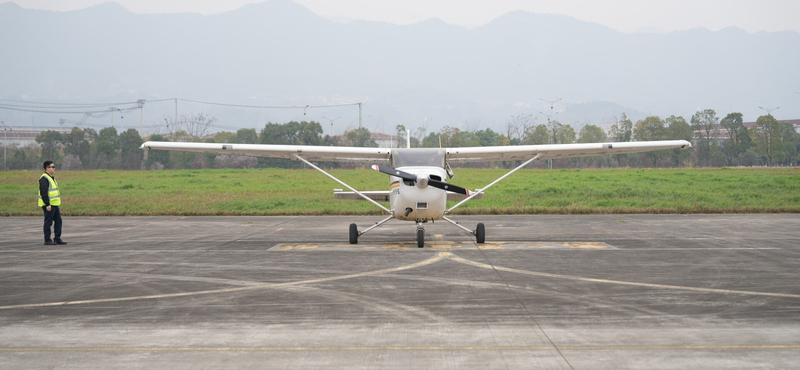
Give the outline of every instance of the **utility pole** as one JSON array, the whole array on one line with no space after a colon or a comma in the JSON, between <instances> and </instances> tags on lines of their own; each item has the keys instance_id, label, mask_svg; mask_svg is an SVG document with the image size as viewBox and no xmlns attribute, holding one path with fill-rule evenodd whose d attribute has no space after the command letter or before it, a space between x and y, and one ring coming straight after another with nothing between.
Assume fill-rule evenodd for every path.
<instances>
[{"instance_id":1,"label":"utility pole","mask_svg":"<svg viewBox=\"0 0 800 370\"><path fill-rule=\"evenodd\" d=\"M175 118L173 124L173 128L176 124L177 126L178 114L178 100L179 99L175 98Z\"/></svg>"},{"instance_id":2,"label":"utility pole","mask_svg":"<svg viewBox=\"0 0 800 370\"><path fill-rule=\"evenodd\" d=\"M558 102L559 101L564 99L562 98L558 98L555 100L549 101L551 100L545 100L541 98L539 99L549 104L551 112L554 108L554 103Z\"/></svg>"},{"instance_id":3,"label":"utility pole","mask_svg":"<svg viewBox=\"0 0 800 370\"><path fill-rule=\"evenodd\" d=\"M552 104L551 106L551 110L549 114L546 114L540 111L539 113L547 117L547 122L548 134L552 128L551 125L551 117L561 112L553 112L552 109ZM557 144L556 141L555 132L553 132L553 136L551 138L549 134L548 135L548 143L553 144ZM552 169L552 159L547 159L547 167L548 169Z\"/></svg>"},{"instance_id":4,"label":"utility pole","mask_svg":"<svg viewBox=\"0 0 800 370\"><path fill-rule=\"evenodd\" d=\"M551 128L551 117L559 113L554 113L554 104L559 101L563 100L563 98L558 98L555 100L546 100L541 98L539 99L549 104L550 108L550 114L545 114L541 112L539 113L546 116L548 120L547 126L549 131ZM552 159L547 159L547 165L548 169L552 169ZM555 132L553 132L552 143L556 144ZM565 122L566 120L566 111L565 114Z\"/></svg>"},{"instance_id":5,"label":"utility pole","mask_svg":"<svg viewBox=\"0 0 800 370\"><path fill-rule=\"evenodd\" d=\"M555 113L546 114L540 111L539 113L546 116L547 118L547 122L548 140L548 144L552 144L554 140L549 134L551 125L551 118L554 114ZM547 162L547 169L552 169L552 159L547 159L546 164Z\"/></svg>"},{"instance_id":6,"label":"utility pole","mask_svg":"<svg viewBox=\"0 0 800 370\"><path fill-rule=\"evenodd\" d=\"M138 103L138 107L140 111L140 135L143 135L143 108L145 101L145 99L140 99L136 102Z\"/></svg>"},{"instance_id":7,"label":"utility pole","mask_svg":"<svg viewBox=\"0 0 800 370\"><path fill-rule=\"evenodd\" d=\"M359 102L358 104L359 108L359 130L362 126L362 103Z\"/></svg>"},{"instance_id":8,"label":"utility pole","mask_svg":"<svg viewBox=\"0 0 800 370\"><path fill-rule=\"evenodd\" d=\"M326 117L323 116L322 118L330 121L330 132L329 134L332 138L333 136L333 122L336 120L340 119L342 117L333 118L335 119L330 119Z\"/></svg>"},{"instance_id":9,"label":"utility pole","mask_svg":"<svg viewBox=\"0 0 800 370\"><path fill-rule=\"evenodd\" d=\"M771 115L771 112L780 108L781 107L771 108L773 109L764 108L760 106L758 107L761 109L767 111L768 115Z\"/></svg>"},{"instance_id":10,"label":"utility pole","mask_svg":"<svg viewBox=\"0 0 800 370\"><path fill-rule=\"evenodd\" d=\"M4 157L4 171L7 171L7 159L6 161L7 153L7 131L8 129L4 121L0 121L0 122L4 127L4 139L3 143L4 153L3 159Z\"/></svg>"},{"instance_id":11,"label":"utility pole","mask_svg":"<svg viewBox=\"0 0 800 370\"><path fill-rule=\"evenodd\" d=\"M768 148L772 148L772 141L771 130L767 129L768 130L764 130L767 135ZM765 110L768 114L768 115L772 117L771 112L780 108L780 107L771 108L771 109L759 106L760 109ZM771 161L772 160L768 161L768 167L771 167ZM770 150L771 153L771 149L767 149Z\"/></svg>"}]
</instances>

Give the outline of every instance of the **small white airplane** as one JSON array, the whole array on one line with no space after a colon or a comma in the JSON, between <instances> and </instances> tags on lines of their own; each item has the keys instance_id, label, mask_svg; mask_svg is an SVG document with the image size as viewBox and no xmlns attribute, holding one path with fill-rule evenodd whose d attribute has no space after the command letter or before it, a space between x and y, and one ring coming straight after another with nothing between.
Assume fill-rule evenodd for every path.
<instances>
[{"instance_id":1,"label":"small white airplane","mask_svg":"<svg viewBox=\"0 0 800 370\"><path fill-rule=\"evenodd\" d=\"M446 148L410 148L410 141L406 148L335 147L290 145L238 144L163 142L146 141L140 148L144 150L164 150L291 159L301 161L352 191L348 192L334 188L334 196L339 199L366 199L387 213L388 217L360 232L354 222L349 226L349 242L356 245L359 237L392 219L415 222L417 226L416 237L418 247L424 247L425 232L422 224L442 219L475 236L477 243L485 243L485 228L483 223L478 223L475 230L471 230L445 216L471 199L481 198L487 189L535 160L638 152L691 147L691 143L684 140L663 141L594 143ZM315 165L309 161L388 161L390 166L372 165L373 169L390 175L390 187L388 191L358 191ZM452 179L454 175L449 163L459 162L514 161L524 161L523 163L483 188L473 191L448 183L445 176ZM462 201L448 209L445 204L448 199ZM388 209L375 200L390 202Z\"/></svg>"}]
</instances>

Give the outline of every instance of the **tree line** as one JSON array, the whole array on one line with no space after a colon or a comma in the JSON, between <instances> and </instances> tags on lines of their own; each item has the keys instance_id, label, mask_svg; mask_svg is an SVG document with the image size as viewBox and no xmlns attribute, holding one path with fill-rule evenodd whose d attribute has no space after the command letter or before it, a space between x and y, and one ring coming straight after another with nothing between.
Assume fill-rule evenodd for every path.
<instances>
[{"instance_id":1,"label":"tree line","mask_svg":"<svg viewBox=\"0 0 800 370\"><path fill-rule=\"evenodd\" d=\"M303 164L289 160L240 156L150 150L145 159L145 152L139 148L145 141L136 129L131 128L119 133L115 127L108 127L97 131L91 128L74 127L69 133L63 134L53 130L41 132L35 139L41 145L22 148L8 147L7 165L10 170L41 170L41 162L52 159L61 170L121 169L126 170L153 169L254 168L274 167L295 168ZM176 130L150 135L146 140L155 141L184 141L218 143L306 145L378 147L367 128L361 128L347 131L344 135L334 137L323 134L322 125L317 122L289 122L284 124L268 123L259 133L254 129L240 129L236 132L219 132L211 137L204 136L205 129L200 126L215 120L206 118L201 125L188 125Z\"/></svg>"},{"instance_id":2,"label":"tree line","mask_svg":"<svg viewBox=\"0 0 800 370\"><path fill-rule=\"evenodd\" d=\"M115 127L102 128L99 132L91 128L82 129L75 126L70 132L63 134L56 131L45 131L36 136L36 142L41 145L20 148L13 146L7 148L7 165L9 170L41 170L41 164L46 160L53 160L59 169L73 170L88 169L141 169L142 152L138 147L144 142L136 129L128 129L120 134Z\"/></svg>"},{"instance_id":3,"label":"tree line","mask_svg":"<svg viewBox=\"0 0 800 370\"><path fill-rule=\"evenodd\" d=\"M438 132L427 133L422 129L418 129L411 141L423 147L447 147L556 144L669 140L686 140L693 143L693 150L676 149L642 153L561 159L554 162L554 166L564 168L607 167L662 167L785 166L796 166L800 157L800 135L791 123L778 121L771 115L759 116L754 128L745 127L742 114L737 112L731 113L720 119L713 109L695 112L688 122L684 117L673 115L664 119L657 116L649 116L634 123L623 113L620 120L612 126L608 133L598 126L589 124L576 131L572 126L553 121L536 125L533 115L521 115L513 117L508 121L504 132L498 133L489 129L468 131L446 126ZM405 128L398 125L398 134L405 138Z\"/></svg>"},{"instance_id":4,"label":"tree line","mask_svg":"<svg viewBox=\"0 0 800 370\"><path fill-rule=\"evenodd\" d=\"M589 124L577 131L571 126L555 121L536 125L533 115L520 115L508 119L504 132L496 132L488 128L467 130L446 126L434 133L420 127L411 134L412 147L452 147L583 143L614 141L688 140L693 143L693 150L666 150L654 152L561 159L553 161L554 168L741 166L796 166L800 150L800 136L790 123L777 121L772 115L760 116L754 128L745 127L740 113L730 113L720 120L714 110L708 109L694 114L688 122L681 116L671 116L665 119L653 116L633 122L623 113L621 119L613 125L608 133L598 126ZM36 139L40 146L24 148L8 147L7 168L14 170L39 170L43 160L53 160L59 168L66 170L120 169L127 170L149 169L258 168L272 167L293 168L302 167L301 162L279 159L150 150L146 158L139 148L144 141L137 130L132 128L120 133L113 126L96 131L91 128L74 127L71 132L64 134L54 131L41 132ZM377 147L368 129L362 128L347 131L341 136L323 135L322 124L312 121L308 122L268 123L259 132L254 129L240 129L235 132L218 132L210 138L204 135L214 118L195 115L183 120L187 125L175 126L171 132L152 134L148 141L188 141L218 143L305 145ZM399 146L405 146L407 132L403 124L396 127ZM467 164L479 167L511 166L512 162ZM334 167L348 164L329 164ZM541 163L532 166L545 166Z\"/></svg>"}]
</instances>

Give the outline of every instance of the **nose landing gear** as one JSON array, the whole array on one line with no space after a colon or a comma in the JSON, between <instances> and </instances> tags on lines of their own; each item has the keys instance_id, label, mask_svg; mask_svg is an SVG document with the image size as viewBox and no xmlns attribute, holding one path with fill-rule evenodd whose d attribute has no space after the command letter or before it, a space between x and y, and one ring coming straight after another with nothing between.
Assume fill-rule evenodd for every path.
<instances>
[{"instance_id":1,"label":"nose landing gear","mask_svg":"<svg viewBox=\"0 0 800 370\"><path fill-rule=\"evenodd\" d=\"M424 248L424 244L425 232L421 222L420 224L418 221L417 226L417 244L418 248Z\"/></svg>"}]
</instances>

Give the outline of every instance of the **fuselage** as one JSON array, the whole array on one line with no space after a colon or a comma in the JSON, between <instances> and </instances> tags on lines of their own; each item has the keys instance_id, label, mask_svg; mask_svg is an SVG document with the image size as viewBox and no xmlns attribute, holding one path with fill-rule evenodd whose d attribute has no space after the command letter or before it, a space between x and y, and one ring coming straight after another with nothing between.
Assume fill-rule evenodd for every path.
<instances>
[{"instance_id":1,"label":"fuselage","mask_svg":"<svg viewBox=\"0 0 800 370\"><path fill-rule=\"evenodd\" d=\"M396 219L423 222L441 219L446 209L447 192L443 190L427 185L427 178L437 179L441 181L446 181L446 170L440 167L430 166L407 166L396 169L416 175L419 180L415 183L411 181L405 181L400 177L391 176L390 195L390 204Z\"/></svg>"}]
</instances>

